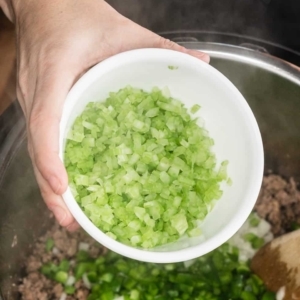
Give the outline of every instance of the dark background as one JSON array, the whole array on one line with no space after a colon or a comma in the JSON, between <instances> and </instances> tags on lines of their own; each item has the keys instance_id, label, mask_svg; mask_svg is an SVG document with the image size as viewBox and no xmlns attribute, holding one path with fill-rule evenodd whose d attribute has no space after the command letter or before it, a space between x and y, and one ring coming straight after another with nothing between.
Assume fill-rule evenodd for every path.
<instances>
[{"instance_id":1,"label":"dark background","mask_svg":"<svg viewBox=\"0 0 300 300\"><path fill-rule=\"evenodd\" d=\"M138 23L156 32L180 30L197 30L239 34L249 36L283 45L300 52L300 0L121 0L108 0L109 3L121 13Z\"/></svg>"}]
</instances>

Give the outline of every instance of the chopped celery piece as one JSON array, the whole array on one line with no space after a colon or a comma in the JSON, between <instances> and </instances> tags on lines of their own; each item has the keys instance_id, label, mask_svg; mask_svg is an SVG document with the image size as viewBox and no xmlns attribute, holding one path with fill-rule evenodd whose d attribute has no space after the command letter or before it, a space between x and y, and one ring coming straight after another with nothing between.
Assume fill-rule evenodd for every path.
<instances>
[{"instance_id":1,"label":"chopped celery piece","mask_svg":"<svg viewBox=\"0 0 300 300\"><path fill-rule=\"evenodd\" d=\"M200 110L201 106L197 104L196 104L192 106L190 111L191 111L192 114L194 114Z\"/></svg>"},{"instance_id":2,"label":"chopped celery piece","mask_svg":"<svg viewBox=\"0 0 300 300\"><path fill-rule=\"evenodd\" d=\"M183 235L188 228L188 224L186 218L184 214L177 214L171 218L171 226L177 230L179 234L179 235Z\"/></svg>"},{"instance_id":3,"label":"chopped celery piece","mask_svg":"<svg viewBox=\"0 0 300 300\"><path fill-rule=\"evenodd\" d=\"M173 70L177 70L178 68L178 66L174 66L170 65L169 64L168 69Z\"/></svg>"},{"instance_id":4,"label":"chopped celery piece","mask_svg":"<svg viewBox=\"0 0 300 300\"><path fill-rule=\"evenodd\" d=\"M89 103L81 115L77 117L69 133L66 145L64 162L68 173L71 190L82 209L94 224L112 238L139 247L150 248L175 241L185 234L192 237L202 234L196 225L196 220L203 220L222 194L220 183L227 180L226 161L216 168L216 158L211 149L213 142L204 128L199 126L181 102L171 97L168 87L162 89L154 88L150 93L128 86L111 94L103 103L95 102ZM191 113L198 111L200 105L193 105Z\"/></svg>"}]
</instances>

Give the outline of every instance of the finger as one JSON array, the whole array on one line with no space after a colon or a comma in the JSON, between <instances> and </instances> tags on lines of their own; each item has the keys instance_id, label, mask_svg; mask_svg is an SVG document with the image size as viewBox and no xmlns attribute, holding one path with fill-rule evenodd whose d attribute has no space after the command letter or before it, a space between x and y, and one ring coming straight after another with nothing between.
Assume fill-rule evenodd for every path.
<instances>
[{"instance_id":1,"label":"finger","mask_svg":"<svg viewBox=\"0 0 300 300\"><path fill-rule=\"evenodd\" d=\"M168 49L188 54L193 56L209 64L210 59L209 55L203 52L196 50L188 49L174 42L164 38L128 20L126 24L123 28L123 32L119 30L118 37L118 41L122 41L123 49L120 50L124 51L133 49L144 48L159 48Z\"/></svg>"},{"instance_id":2,"label":"finger","mask_svg":"<svg viewBox=\"0 0 300 300\"><path fill-rule=\"evenodd\" d=\"M41 194L47 206L53 213L60 225L69 228L69 227L74 230L79 227L78 223L76 222L74 218L69 211L61 196L58 195L54 193L52 189L49 185L48 183L43 177L36 166L33 163L34 171L39 186L40 188Z\"/></svg>"},{"instance_id":3,"label":"finger","mask_svg":"<svg viewBox=\"0 0 300 300\"><path fill-rule=\"evenodd\" d=\"M63 164L59 157L59 126L63 104L68 92L72 85L72 77L69 72L61 71L64 69L48 69L46 74L42 74L38 77L41 78L37 83L34 98L33 108L31 112L29 123L29 132L33 155L34 162L38 170L45 181L47 181L53 192L60 196L66 189L68 182L67 174Z\"/></svg>"},{"instance_id":4,"label":"finger","mask_svg":"<svg viewBox=\"0 0 300 300\"><path fill-rule=\"evenodd\" d=\"M209 55L203 52L197 50L189 49L186 48L168 39L158 36L153 38L155 46L158 48L168 49L172 50L188 54L197 58L207 63L211 62L210 61L210 59Z\"/></svg>"},{"instance_id":5,"label":"finger","mask_svg":"<svg viewBox=\"0 0 300 300\"><path fill-rule=\"evenodd\" d=\"M74 221L74 222L67 226L66 228L69 232L73 232L79 229L80 227L80 225L76 222L78 221Z\"/></svg>"}]
</instances>

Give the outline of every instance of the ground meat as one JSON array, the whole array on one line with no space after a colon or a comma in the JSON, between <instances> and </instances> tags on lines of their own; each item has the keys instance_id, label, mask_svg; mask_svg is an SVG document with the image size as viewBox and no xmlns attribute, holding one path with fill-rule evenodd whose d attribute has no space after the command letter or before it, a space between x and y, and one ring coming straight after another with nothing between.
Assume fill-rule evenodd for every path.
<instances>
[{"instance_id":1,"label":"ground meat","mask_svg":"<svg viewBox=\"0 0 300 300\"><path fill-rule=\"evenodd\" d=\"M63 259L67 259L71 262L74 261L78 248L79 242L83 242L90 245L89 250L90 254L95 257L102 254L107 250L102 247L93 239L81 230L73 233L69 233L63 228L56 224L55 224L52 229L39 239L34 248L32 255L30 255L25 263L25 268L26 276L20 280L20 283L18 289L21 295L21 299L26 300L50 300L59 299L63 292L63 286L48 279L38 271L42 265L50 262L57 263ZM76 282L76 292L74 296L68 296L65 300L83 300L87 299L88 291L83 285L82 281ZM54 239L54 251L47 252L45 245L49 238Z\"/></svg>"},{"instance_id":2,"label":"ground meat","mask_svg":"<svg viewBox=\"0 0 300 300\"><path fill-rule=\"evenodd\" d=\"M66 255L67 257L71 257L75 255L78 249L78 242L76 238L70 238L70 235L65 231L59 231L59 230L54 233L53 237L55 244L56 248Z\"/></svg>"},{"instance_id":3,"label":"ground meat","mask_svg":"<svg viewBox=\"0 0 300 300\"><path fill-rule=\"evenodd\" d=\"M42 263L39 257L29 256L28 260L27 261L26 269L27 273L30 273L38 270L42 265Z\"/></svg>"},{"instance_id":4,"label":"ground meat","mask_svg":"<svg viewBox=\"0 0 300 300\"><path fill-rule=\"evenodd\" d=\"M264 176L262 187L255 208L259 216L267 220L272 226L272 231L276 237L277 236L289 231L290 231L295 224L300 224L300 193L293 178L291 178L287 181L278 175L270 175L265 177Z\"/></svg>"},{"instance_id":5,"label":"ground meat","mask_svg":"<svg viewBox=\"0 0 300 300\"><path fill-rule=\"evenodd\" d=\"M47 279L41 274L38 272L31 272L22 280L22 284L20 284L19 289L20 292L22 296L22 299L31 300L46 300L51 299L51 291L53 288L53 282Z\"/></svg>"},{"instance_id":6,"label":"ground meat","mask_svg":"<svg viewBox=\"0 0 300 300\"><path fill-rule=\"evenodd\" d=\"M59 299L63 291L62 285L49 280L37 271L44 264L50 262L57 263L62 259L68 259L71 263L75 260L75 256L80 242L89 243L89 254L93 257L103 254L108 250L100 246L100 245L81 230L74 233L70 233L56 224L47 234L40 238L36 244L32 254L26 262L25 267L26 276L20 280L19 291L23 300L46 300ZM300 193L297 189L295 181L291 178L288 182L279 176L274 175L270 175L264 178L262 187L255 209L259 215L271 223L273 234L279 235L289 230L294 223L300 224ZM66 300L86 300L88 295L88 290L84 285L82 281L78 281L75 285L76 290L75 295L67 296ZM55 251L47 252L45 246L46 241L51 237L54 241L55 247Z\"/></svg>"},{"instance_id":7,"label":"ground meat","mask_svg":"<svg viewBox=\"0 0 300 300\"><path fill-rule=\"evenodd\" d=\"M77 290L75 296L77 297L74 299L85 300L86 300L89 293L89 291L85 288L81 287L78 289Z\"/></svg>"},{"instance_id":8,"label":"ground meat","mask_svg":"<svg viewBox=\"0 0 300 300\"><path fill-rule=\"evenodd\" d=\"M53 292L56 298L59 298L63 292L64 289L62 285L60 284L56 284L53 289Z\"/></svg>"}]
</instances>

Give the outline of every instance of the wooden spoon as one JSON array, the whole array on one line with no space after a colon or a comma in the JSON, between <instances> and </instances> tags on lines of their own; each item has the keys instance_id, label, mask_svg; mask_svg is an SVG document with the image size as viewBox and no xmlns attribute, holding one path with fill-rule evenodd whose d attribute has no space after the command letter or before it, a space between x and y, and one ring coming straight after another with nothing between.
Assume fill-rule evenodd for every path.
<instances>
[{"instance_id":1,"label":"wooden spoon","mask_svg":"<svg viewBox=\"0 0 300 300\"><path fill-rule=\"evenodd\" d=\"M273 240L260 249L253 258L251 262L251 270L255 273L263 280L267 288L276 293L280 288L285 287L285 297L282 299L289 300L296 300L300 299L300 229L291 233L282 236Z\"/></svg>"}]
</instances>

